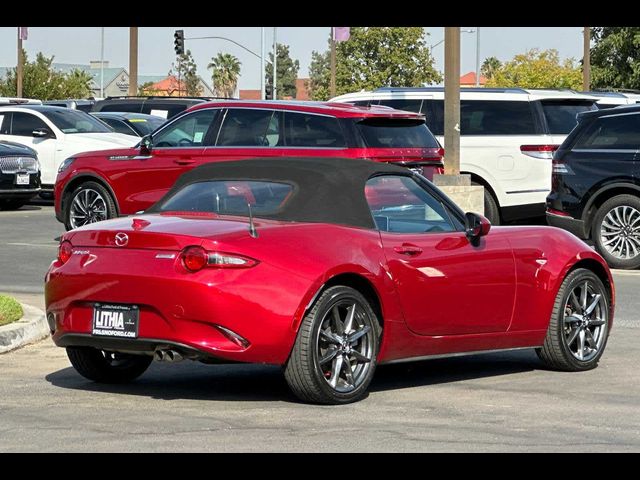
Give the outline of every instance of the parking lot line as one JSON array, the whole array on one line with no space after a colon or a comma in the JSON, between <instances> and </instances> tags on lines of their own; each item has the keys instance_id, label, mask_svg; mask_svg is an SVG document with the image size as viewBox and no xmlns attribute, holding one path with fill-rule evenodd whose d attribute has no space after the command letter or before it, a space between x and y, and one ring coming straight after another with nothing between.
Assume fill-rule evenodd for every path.
<instances>
[{"instance_id":1,"label":"parking lot line","mask_svg":"<svg viewBox=\"0 0 640 480\"><path fill-rule=\"evenodd\" d=\"M46 244L34 244L30 243L14 242L9 242L5 244L7 245L14 246L19 246L40 247L51 247L56 248L59 246L58 245L54 243Z\"/></svg>"}]
</instances>

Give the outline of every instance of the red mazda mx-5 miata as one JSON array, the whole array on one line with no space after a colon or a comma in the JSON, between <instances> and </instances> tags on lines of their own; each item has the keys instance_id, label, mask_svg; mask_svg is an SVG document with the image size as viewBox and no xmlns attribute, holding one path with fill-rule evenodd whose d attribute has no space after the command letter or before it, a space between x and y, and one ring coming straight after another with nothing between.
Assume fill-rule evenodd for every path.
<instances>
[{"instance_id":1,"label":"red mazda mx-5 miata","mask_svg":"<svg viewBox=\"0 0 640 480\"><path fill-rule=\"evenodd\" d=\"M543 363L554 369L576 371L594 368L603 353L613 319L614 287L610 271L601 257L580 240L565 231L549 227L507 227L490 229L489 221L477 214L463 212L425 178L401 167L361 160L330 158L272 158L206 164L183 175L166 195L144 214L92 224L68 232L62 237L58 257L46 274L46 313L56 345L66 347L71 363L81 375L98 382L127 382L143 374L153 359L174 361L185 358L205 362L250 362L282 365L290 388L302 400L320 403L346 403L363 398L378 364L447 355L534 347Z\"/></svg>"}]
</instances>

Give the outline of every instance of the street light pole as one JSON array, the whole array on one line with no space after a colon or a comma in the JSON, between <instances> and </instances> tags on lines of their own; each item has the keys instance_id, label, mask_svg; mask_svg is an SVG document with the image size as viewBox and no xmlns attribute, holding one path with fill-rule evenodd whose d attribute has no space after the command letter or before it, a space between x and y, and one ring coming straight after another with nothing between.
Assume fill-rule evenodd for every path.
<instances>
[{"instance_id":1,"label":"street light pole","mask_svg":"<svg viewBox=\"0 0 640 480\"><path fill-rule=\"evenodd\" d=\"M277 27L274 27L273 38L273 64L272 95L272 100L277 100L277 89L276 85L277 81Z\"/></svg>"},{"instance_id":2,"label":"street light pole","mask_svg":"<svg viewBox=\"0 0 640 480\"><path fill-rule=\"evenodd\" d=\"M260 58L261 68L260 78L261 92L261 100L265 100L265 28L261 26L261 54Z\"/></svg>"},{"instance_id":3,"label":"street light pole","mask_svg":"<svg viewBox=\"0 0 640 480\"><path fill-rule=\"evenodd\" d=\"M476 27L476 79L475 86L478 87L480 86L480 27Z\"/></svg>"},{"instance_id":4,"label":"street light pole","mask_svg":"<svg viewBox=\"0 0 640 480\"><path fill-rule=\"evenodd\" d=\"M590 63L590 27L584 27L583 34L583 91L590 91L590 72L591 68Z\"/></svg>"},{"instance_id":5,"label":"street light pole","mask_svg":"<svg viewBox=\"0 0 640 480\"><path fill-rule=\"evenodd\" d=\"M16 73L17 81L17 89L16 93L18 98L22 98L23 90L23 64L24 62L22 52L22 42L21 27L17 27L18 38L17 41L17 69Z\"/></svg>"},{"instance_id":6,"label":"street light pole","mask_svg":"<svg viewBox=\"0 0 640 480\"><path fill-rule=\"evenodd\" d=\"M137 94L138 74L138 27L130 27L129 57L129 87L128 92L130 96L134 96Z\"/></svg>"},{"instance_id":7,"label":"street light pole","mask_svg":"<svg viewBox=\"0 0 640 480\"><path fill-rule=\"evenodd\" d=\"M460 171L460 158L459 154L460 144L460 35L460 27L445 27L445 62L444 113L444 131L445 153L445 175L459 175Z\"/></svg>"},{"instance_id":8,"label":"street light pole","mask_svg":"<svg viewBox=\"0 0 640 480\"><path fill-rule=\"evenodd\" d=\"M335 27L331 27L330 60L330 94L331 98L335 97L336 93L336 59L335 36Z\"/></svg>"},{"instance_id":9,"label":"street light pole","mask_svg":"<svg viewBox=\"0 0 640 480\"><path fill-rule=\"evenodd\" d=\"M100 97L104 99L104 32L104 27L101 27L101 43L100 66Z\"/></svg>"}]
</instances>

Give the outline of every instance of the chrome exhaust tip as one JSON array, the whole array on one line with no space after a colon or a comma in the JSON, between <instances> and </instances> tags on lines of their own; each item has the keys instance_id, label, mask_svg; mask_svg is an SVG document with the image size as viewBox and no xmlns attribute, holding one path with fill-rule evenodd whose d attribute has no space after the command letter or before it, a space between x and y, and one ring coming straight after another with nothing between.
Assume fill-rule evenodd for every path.
<instances>
[{"instance_id":1,"label":"chrome exhaust tip","mask_svg":"<svg viewBox=\"0 0 640 480\"><path fill-rule=\"evenodd\" d=\"M159 361L164 361L166 357L164 352L161 350L156 350L154 353L154 360Z\"/></svg>"}]
</instances>

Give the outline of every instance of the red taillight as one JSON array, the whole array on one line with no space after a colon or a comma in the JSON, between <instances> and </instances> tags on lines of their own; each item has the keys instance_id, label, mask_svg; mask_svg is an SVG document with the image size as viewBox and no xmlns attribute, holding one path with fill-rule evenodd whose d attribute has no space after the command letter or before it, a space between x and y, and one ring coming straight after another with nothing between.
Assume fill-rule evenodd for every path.
<instances>
[{"instance_id":1,"label":"red taillight","mask_svg":"<svg viewBox=\"0 0 640 480\"><path fill-rule=\"evenodd\" d=\"M58 260L63 264L67 262L71 258L72 252L72 245L70 242L65 240L65 241L61 242L59 246L58 253Z\"/></svg>"},{"instance_id":2,"label":"red taillight","mask_svg":"<svg viewBox=\"0 0 640 480\"><path fill-rule=\"evenodd\" d=\"M204 268L208 263L208 254L204 248L197 246L192 246L185 249L182 254L182 261L183 265L187 270L192 272L196 272Z\"/></svg>"},{"instance_id":3,"label":"red taillight","mask_svg":"<svg viewBox=\"0 0 640 480\"><path fill-rule=\"evenodd\" d=\"M210 252L199 246L189 246L181 254L182 263L185 269L191 272L196 272L206 267L221 268L247 268L252 267L258 264L257 260L237 254L232 254L221 252Z\"/></svg>"},{"instance_id":4,"label":"red taillight","mask_svg":"<svg viewBox=\"0 0 640 480\"><path fill-rule=\"evenodd\" d=\"M520 148L522 154L535 158L552 160L554 152L559 148L559 145L550 145L521 145Z\"/></svg>"}]
</instances>

